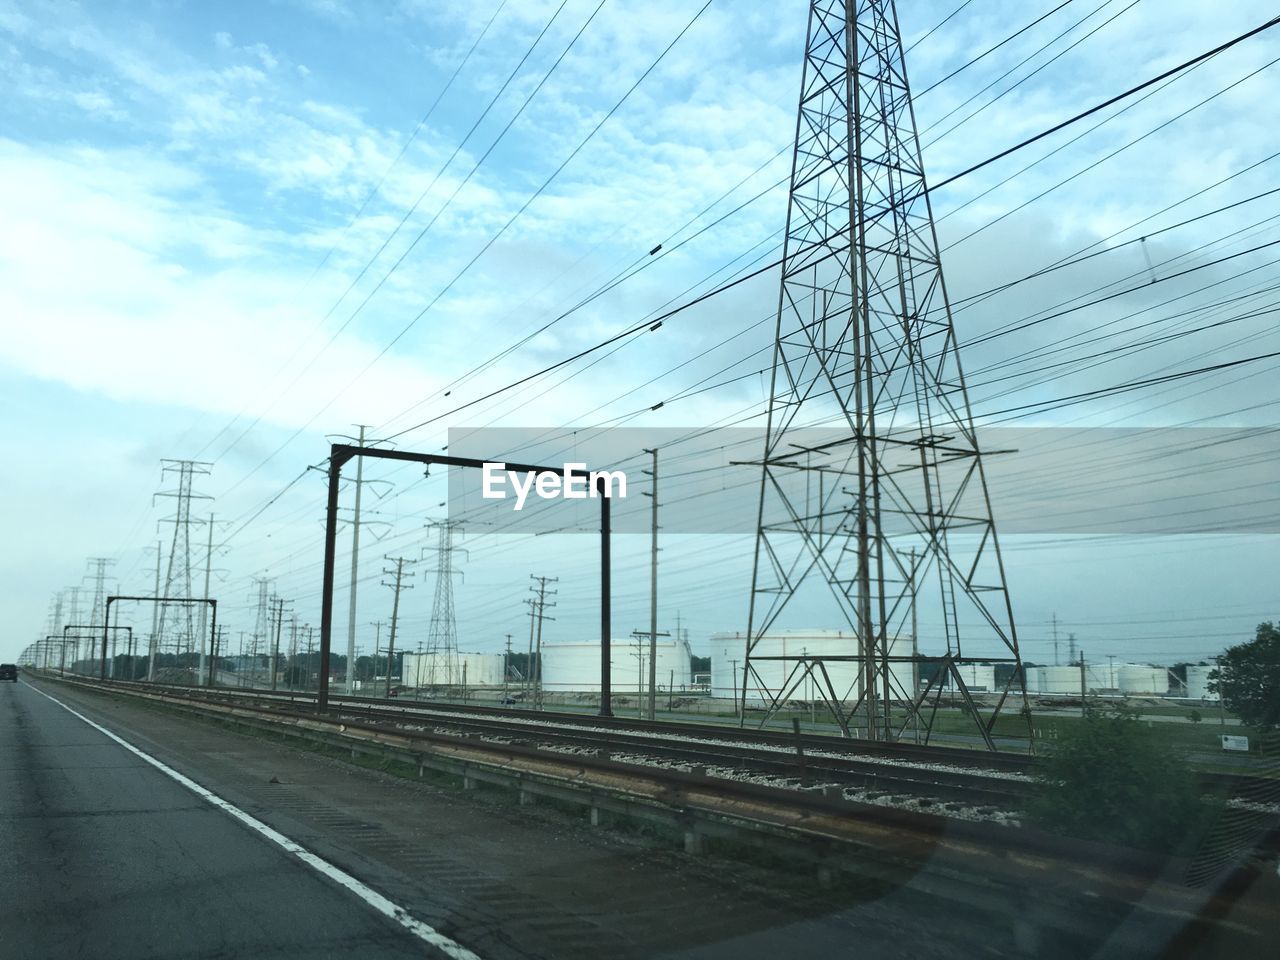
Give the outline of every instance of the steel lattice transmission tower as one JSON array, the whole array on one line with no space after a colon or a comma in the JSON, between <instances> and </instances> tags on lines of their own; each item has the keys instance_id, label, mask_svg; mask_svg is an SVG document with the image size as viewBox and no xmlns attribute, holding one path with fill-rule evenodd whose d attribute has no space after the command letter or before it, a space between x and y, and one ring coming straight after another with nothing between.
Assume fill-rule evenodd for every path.
<instances>
[{"instance_id":1,"label":"steel lattice transmission tower","mask_svg":"<svg viewBox=\"0 0 1280 960\"><path fill-rule=\"evenodd\" d=\"M441 520L428 523L425 527L437 530L436 565L433 571L436 577L435 590L426 650L426 657L430 672L427 682L429 686L443 685L447 687L462 683L462 673L457 643L456 622L453 594L453 576L461 573L453 567L454 552L453 535L459 525L458 521Z\"/></svg>"},{"instance_id":2,"label":"steel lattice transmission tower","mask_svg":"<svg viewBox=\"0 0 1280 960\"><path fill-rule=\"evenodd\" d=\"M273 596L271 589L272 580L264 577L253 577L257 588L255 624L251 635L252 639L250 658L252 675L256 681L259 668L258 657L262 651L268 649L272 626L271 611Z\"/></svg>"},{"instance_id":3,"label":"steel lattice transmission tower","mask_svg":"<svg viewBox=\"0 0 1280 960\"><path fill-rule=\"evenodd\" d=\"M194 493L193 486L195 476L210 474L212 467L210 463L185 460L161 460L162 480L176 475L177 486L173 489L157 492L156 497L174 498L175 502L175 514L161 521L175 525L162 595L163 600L193 597L190 529L193 523L200 524L205 521L191 518L191 503L193 499L213 499L207 495ZM156 642L157 649L163 649L167 620L176 619L175 653L190 650L196 640L195 618L197 614L191 603L177 604L175 613L171 615L170 604L161 602Z\"/></svg>"},{"instance_id":4,"label":"steel lattice transmission tower","mask_svg":"<svg viewBox=\"0 0 1280 960\"><path fill-rule=\"evenodd\" d=\"M962 378L893 0L811 0L790 191L742 692L766 690L767 717L808 680L820 691L846 733L893 740L910 727L927 732L944 683L960 690L990 748L992 725L1011 692L1025 700L1018 646L978 443ZM825 583L854 635L840 655L777 652L777 644L761 643L805 581ZM1015 669L993 707L980 712L971 701L957 665L978 661L1011 663ZM911 626L915 596L932 630L919 639L934 652L914 653ZM857 664L854 687L837 691L826 665L832 661ZM928 664L933 675L923 684L902 679ZM785 676L782 690L763 681L761 672ZM962 647L963 642L993 656L967 657Z\"/></svg>"},{"instance_id":5,"label":"steel lattice transmission tower","mask_svg":"<svg viewBox=\"0 0 1280 960\"><path fill-rule=\"evenodd\" d=\"M94 583L94 594L91 611L88 623L96 627L105 624L105 614L106 580L108 579L107 568L115 564L115 560L111 558L93 557L87 559L87 564L93 568L93 572L86 575L86 579L92 579Z\"/></svg>"}]
</instances>

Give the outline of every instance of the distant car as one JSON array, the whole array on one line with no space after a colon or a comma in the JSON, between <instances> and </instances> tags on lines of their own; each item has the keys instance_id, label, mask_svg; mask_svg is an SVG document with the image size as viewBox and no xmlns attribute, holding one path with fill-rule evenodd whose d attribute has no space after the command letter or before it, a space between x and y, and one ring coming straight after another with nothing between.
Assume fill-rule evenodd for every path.
<instances>
[{"instance_id":1,"label":"distant car","mask_svg":"<svg viewBox=\"0 0 1280 960\"><path fill-rule=\"evenodd\" d=\"M517 704L517 700L513 697L506 697L501 700L501 705L513 705Z\"/></svg>"},{"instance_id":2,"label":"distant car","mask_svg":"<svg viewBox=\"0 0 1280 960\"><path fill-rule=\"evenodd\" d=\"M10 680L16 683L18 678L17 675L17 668L16 664L0 664L0 680Z\"/></svg>"}]
</instances>

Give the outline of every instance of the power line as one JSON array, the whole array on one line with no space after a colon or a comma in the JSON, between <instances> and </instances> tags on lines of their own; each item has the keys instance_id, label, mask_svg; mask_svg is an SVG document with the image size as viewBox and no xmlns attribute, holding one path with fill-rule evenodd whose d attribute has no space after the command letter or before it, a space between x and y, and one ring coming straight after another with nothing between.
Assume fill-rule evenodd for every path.
<instances>
[{"instance_id":1,"label":"power line","mask_svg":"<svg viewBox=\"0 0 1280 960\"><path fill-rule=\"evenodd\" d=\"M1104 109L1173 75L1280 24L1280 17L1275 17L1253 29L1104 101L951 176L928 187L927 192L932 192L946 186Z\"/></svg>"},{"instance_id":2,"label":"power line","mask_svg":"<svg viewBox=\"0 0 1280 960\"><path fill-rule=\"evenodd\" d=\"M470 269L515 222L594 137L609 119L613 117L645 79L656 69L670 51L701 17L713 0L707 0L703 5L650 65L549 176L505 223L429 302L333 397L302 426L295 431L274 451L233 485L232 490L277 455L321 416L395 346L421 319Z\"/></svg>"},{"instance_id":3,"label":"power line","mask_svg":"<svg viewBox=\"0 0 1280 960\"><path fill-rule=\"evenodd\" d=\"M1060 10L1069 5L1072 0L1065 0L1052 9L985 50L922 90L914 94L915 97L923 96L983 59L1003 46L1045 20Z\"/></svg>"}]
</instances>

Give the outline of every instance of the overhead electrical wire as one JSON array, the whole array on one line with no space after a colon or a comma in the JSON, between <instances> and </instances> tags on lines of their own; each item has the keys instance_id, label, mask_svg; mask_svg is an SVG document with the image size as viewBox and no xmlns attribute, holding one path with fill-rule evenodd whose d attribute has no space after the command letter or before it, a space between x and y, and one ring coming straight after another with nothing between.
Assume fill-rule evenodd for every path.
<instances>
[{"instance_id":1,"label":"overhead electrical wire","mask_svg":"<svg viewBox=\"0 0 1280 960\"><path fill-rule=\"evenodd\" d=\"M1188 371L1183 371L1186 372ZM1219 368L1220 370L1220 367ZM301 477L300 478L301 480ZM291 485L292 485L292 484L291 483Z\"/></svg>"},{"instance_id":2,"label":"overhead electrical wire","mask_svg":"<svg viewBox=\"0 0 1280 960\"><path fill-rule=\"evenodd\" d=\"M453 192L358 305L336 329L288 385L282 388L273 402L219 456L223 457L243 439L272 407L290 391L322 355L327 352L395 272L489 157L584 32L606 1L601 0L588 18L490 145L456 186ZM321 324L327 321L355 288L424 201L505 92L551 28L569 0L562 0L555 11L450 155L439 168L428 185L406 211L378 248L330 307L321 320Z\"/></svg>"},{"instance_id":3,"label":"overhead electrical wire","mask_svg":"<svg viewBox=\"0 0 1280 960\"><path fill-rule=\"evenodd\" d=\"M1062 121L1047 129L1013 145L930 186L929 192L938 190L1074 124L1155 84L1239 44L1280 24L1280 17L1276 17L1210 50L1203 53Z\"/></svg>"},{"instance_id":4,"label":"overhead electrical wire","mask_svg":"<svg viewBox=\"0 0 1280 960\"><path fill-rule=\"evenodd\" d=\"M559 165L508 219L424 307L353 377L330 400L262 461L241 478L236 485L242 483L281 452L317 420L401 340L475 264L547 188L594 137L609 119L621 108L640 85L658 66L670 51L701 17L714 0L707 0L674 38Z\"/></svg>"},{"instance_id":5,"label":"overhead electrical wire","mask_svg":"<svg viewBox=\"0 0 1280 960\"><path fill-rule=\"evenodd\" d=\"M914 95L923 96L948 81L1016 38L1031 29L1071 3L1073 0L1064 0L1041 16L1022 27L937 80L927 87Z\"/></svg>"},{"instance_id":6,"label":"overhead electrical wire","mask_svg":"<svg viewBox=\"0 0 1280 960\"><path fill-rule=\"evenodd\" d=\"M321 259L313 269L307 282L313 281L328 263L332 256L345 240L351 229L363 216L370 204L381 190L392 170L398 165L429 121L444 98L468 63L500 13L506 6L507 0L500 0L484 26L401 147L396 156L384 170L375 184L366 195L356 212L346 223L337 241L330 245ZM202 455L222 437L244 415L244 410L234 417L197 452L197 458ZM332 313L332 307L316 325L310 335L318 334Z\"/></svg>"},{"instance_id":7,"label":"overhead electrical wire","mask_svg":"<svg viewBox=\"0 0 1280 960\"><path fill-rule=\"evenodd\" d=\"M930 192L945 185L945 184L953 182L966 173L974 172L973 170L978 169L982 166L985 166L989 163L1008 155L1022 147L1028 146L1032 143L1037 141L1051 133L1058 131L1071 123L1073 123L1077 120L1085 118L1085 116L1091 115L1111 104L1124 99L1124 97L1132 95L1132 93L1137 92L1167 77L1172 76L1172 74L1178 73L1182 69L1186 69L1192 65L1196 64L1210 56L1214 55L1223 50L1227 49L1231 46L1238 44L1247 38L1253 36L1267 28L1274 27L1277 22L1280 22L1280 18L1275 18L1259 27L1253 29L1253 30L1236 37L1232 40L1227 42L1214 49L1185 62L1178 67L1172 68L1171 70L1167 70L1159 76L1141 84L1136 87L1130 88L1130 90L1113 97L1109 100L1103 102L1103 104L1098 105L1088 110L1083 111L1083 113L1077 114L1072 118L1056 125L1048 131L1045 132L1020 143L1016 146L1012 147L989 159L972 168L970 168L963 173L954 175L941 183L935 184L931 187L928 188ZM321 411L314 416L311 421L308 421L308 425L324 413ZM389 345L379 356L379 357L384 355L390 347ZM294 436L301 434L301 430L306 429L304 425ZM771 266L776 266L781 264L781 261L777 261ZM287 440L286 445L294 439L292 437L291 440ZM275 456L274 452L268 459ZM416 319L412 322L416 324ZM700 11L698 15L701 15L701 9ZM493 394L489 394L489 396L493 396ZM330 406L332 406L332 402L330 402ZM254 468L257 470L258 466ZM703 9L705 11L705 5ZM654 68L650 68L651 71ZM276 451L277 454L280 451ZM687 30L687 25L685 29Z\"/></svg>"},{"instance_id":8,"label":"overhead electrical wire","mask_svg":"<svg viewBox=\"0 0 1280 960\"><path fill-rule=\"evenodd\" d=\"M904 53L909 53L918 45L926 40L958 14L968 7L974 0L963 0L963 2L950 13L907 47Z\"/></svg>"}]
</instances>

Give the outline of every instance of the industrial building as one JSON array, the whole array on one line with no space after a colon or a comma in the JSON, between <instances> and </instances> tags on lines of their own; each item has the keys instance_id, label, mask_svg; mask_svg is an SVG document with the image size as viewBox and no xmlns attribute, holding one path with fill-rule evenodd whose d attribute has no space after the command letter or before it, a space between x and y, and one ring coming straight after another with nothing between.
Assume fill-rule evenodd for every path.
<instances>
[{"instance_id":1,"label":"industrial building","mask_svg":"<svg viewBox=\"0 0 1280 960\"><path fill-rule=\"evenodd\" d=\"M437 653L406 653L403 658L401 681L404 686L418 688L441 686L502 686L505 669L505 658L503 654L457 653L450 656Z\"/></svg>"},{"instance_id":2,"label":"industrial building","mask_svg":"<svg viewBox=\"0 0 1280 960\"><path fill-rule=\"evenodd\" d=\"M572 642L543 643L541 647L542 686L543 692L600 692L601 654L599 641ZM611 688L615 695L648 691L650 637L632 637L611 639ZM685 691L691 689L691 651L685 639L659 638L657 643L656 680L658 690Z\"/></svg>"},{"instance_id":3,"label":"industrial building","mask_svg":"<svg viewBox=\"0 0 1280 960\"><path fill-rule=\"evenodd\" d=\"M803 657L856 657L859 652L857 635L850 631L808 629L780 631L760 637L752 653L753 675L747 678L746 703L764 704L781 695L798 674L792 675ZM717 633L711 639L711 690L712 696L733 699L741 698L747 636L742 633ZM828 660L824 665L838 699L847 702L856 700L862 691L858 659L842 661ZM909 662L890 662L891 697L901 699L913 695L917 686L915 666ZM789 698L797 700L823 699L827 695L814 680L805 679ZM913 651L912 639L899 637L890 641L889 656L910 656ZM789 659L763 659L782 656Z\"/></svg>"}]
</instances>

